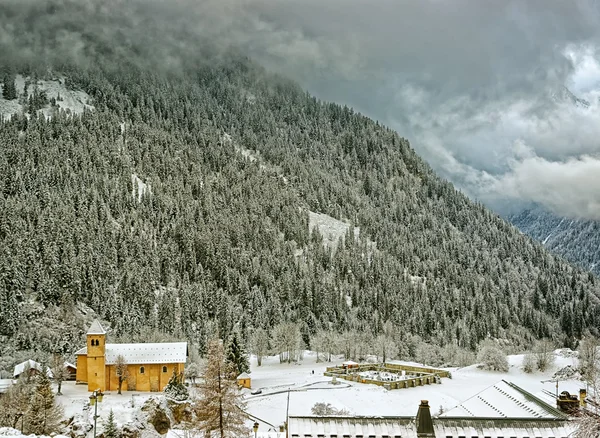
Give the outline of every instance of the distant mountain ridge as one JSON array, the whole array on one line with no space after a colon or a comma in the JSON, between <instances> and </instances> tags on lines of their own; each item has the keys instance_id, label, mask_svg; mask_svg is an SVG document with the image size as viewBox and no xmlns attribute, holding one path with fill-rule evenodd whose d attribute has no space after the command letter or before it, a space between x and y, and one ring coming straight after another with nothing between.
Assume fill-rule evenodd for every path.
<instances>
[{"instance_id":1,"label":"distant mountain ridge","mask_svg":"<svg viewBox=\"0 0 600 438\"><path fill-rule=\"evenodd\" d=\"M540 207L535 208L528 209L516 214L509 216L509 220L522 231L540 242L551 251L577 265L600 276L600 221L566 218L557 216Z\"/></svg>"}]
</instances>

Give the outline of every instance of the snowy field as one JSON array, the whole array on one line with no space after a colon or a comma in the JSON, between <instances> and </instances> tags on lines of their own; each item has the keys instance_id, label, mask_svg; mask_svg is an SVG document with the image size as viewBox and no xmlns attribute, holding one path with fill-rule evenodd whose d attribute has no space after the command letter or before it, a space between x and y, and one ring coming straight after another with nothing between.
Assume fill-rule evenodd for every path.
<instances>
[{"instance_id":1,"label":"snowy field","mask_svg":"<svg viewBox=\"0 0 600 438\"><path fill-rule=\"evenodd\" d=\"M289 415L310 415L312 406L318 402L329 403L336 408L349 410L350 414L384 416L388 415L412 416L416 414L420 400L429 400L433 415L450 409L502 380L514 383L555 406L554 400L541 390L556 392L556 383L550 380L556 371L569 365L577 368L577 359L556 354L553 366L544 373L539 372L527 374L522 371L523 355L509 356L510 369L507 373L483 371L475 365L458 369L450 369L453 378L443 378L442 383L389 391L380 386L350 382L340 379L336 385L331 383L331 378L323 375L326 367L340 364L344 361L341 357L329 362L316 363L316 355L312 352L305 352L304 360L297 364L280 364L277 356L263 359L263 366L257 367L255 358L251 359L252 392L260 388L263 393L252 395L250 390L244 388L244 394L247 405L247 412L259 420L259 437L270 438L280 436L268 430L274 430L285 421L289 398ZM139 409L148 398L155 397L157 393L123 392L122 396L114 392L107 392L102 403L98 405L98 430L102 432L103 424L112 408L118 426L134 421L139 414ZM66 418L74 417L76 421L93 423L93 412L88 406L87 385L76 385L72 382L64 382L63 395L56 398L63 405ZM571 379L559 382L559 392L566 390L576 395L584 385L583 381ZM181 431L173 430L168 433L169 438L182 436ZM7 431L0 430L0 437L15 436ZM398 363L415 364L399 361L392 361Z\"/></svg>"},{"instance_id":2,"label":"snowy field","mask_svg":"<svg viewBox=\"0 0 600 438\"><path fill-rule=\"evenodd\" d=\"M263 392L259 395L246 395L248 413L276 426L285 421L289 388L289 415L310 415L312 406L318 402L329 403L336 408L348 410L353 415L389 415L412 416L416 414L420 400L429 399L433 414L438 414L440 410L447 411L503 379L516 384L551 404L555 405L554 400L543 393L543 389L556 393L556 382L548 382L556 371L568 365L577 366L577 358L557 356L553 366L544 373L538 372L527 374L522 371L523 355L509 356L510 370L506 373L485 371L473 366L457 369L451 369L452 379L443 378L442 383L403 389L387 390L380 386L340 380L338 385L331 385L331 378L323 376L326 367L343 363L342 358L330 363L316 363L316 356L308 351L300 364L280 364L277 357L263 358L263 366L257 368L255 359L252 360L252 390L260 388ZM575 395L584 384L578 380L559 381L559 392L566 390Z\"/></svg>"}]
</instances>

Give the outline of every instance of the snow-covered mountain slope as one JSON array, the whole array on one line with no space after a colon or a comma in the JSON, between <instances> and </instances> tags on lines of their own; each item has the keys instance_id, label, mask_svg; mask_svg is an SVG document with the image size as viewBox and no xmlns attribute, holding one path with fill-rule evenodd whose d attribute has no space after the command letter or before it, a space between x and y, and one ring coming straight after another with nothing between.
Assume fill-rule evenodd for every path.
<instances>
[{"instance_id":1,"label":"snow-covered mountain slope","mask_svg":"<svg viewBox=\"0 0 600 438\"><path fill-rule=\"evenodd\" d=\"M580 266L600 276L600 221L563 218L555 215L541 208L532 208L511 216L508 219L523 232L540 241L549 249L555 253Z\"/></svg>"},{"instance_id":2,"label":"snow-covered mountain slope","mask_svg":"<svg viewBox=\"0 0 600 438\"><path fill-rule=\"evenodd\" d=\"M557 90L549 92L549 96L551 100L559 104L562 103L570 103L576 107L585 108L590 108L590 103L586 100L578 97L570 91L567 87L564 86Z\"/></svg>"}]
</instances>

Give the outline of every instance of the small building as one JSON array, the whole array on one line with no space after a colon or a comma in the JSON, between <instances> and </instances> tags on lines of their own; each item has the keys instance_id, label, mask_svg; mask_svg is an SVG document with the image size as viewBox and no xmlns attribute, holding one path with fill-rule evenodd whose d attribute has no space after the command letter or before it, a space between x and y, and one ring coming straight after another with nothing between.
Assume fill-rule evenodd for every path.
<instances>
[{"instance_id":1,"label":"small building","mask_svg":"<svg viewBox=\"0 0 600 438\"><path fill-rule=\"evenodd\" d=\"M76 376L77 368L75 365L65 361L64 366L66 372L66 376L67 376L65 380L70 381L74 381L76 380Z\"/></svg>"},{"instance_id":2,"label":"small building","mask_svg":"<svg viewBox=\"0 0 600 438\"><path fill-rule=\"evenodd\" d=\"M122 384L121 390L149 391L156 392L164 390L174 372L179 374L184 372L184 366L187 360L187 342L162 343L106 344L106 331L96 319L90 327L87 333L87 346L76 352L77 359L76 374L76 382L88 384L88 391L114 391L118 390L117 362L119 357L123 357L128 376Z\"/></svg>"},{"instance_id":3,"label":"small building","mask_svg":"<svg viewBox=\"0 0 600 438\"><path fill-rule=\"evenodd\" d=\"M0 379L0 397L7 392L13 384L13 380L11 379Z\"/></svg>"},{"instance_id":4,"label":"small building","mask_svg":"<svg viewBox=\"0 0 600 438\"><path fill-rule=\"evenodd\" d=\"M251 378L248 374L244 372L237 377L237 382L240 387L251 389Z\"/></svg>"},{"instance_id":5,"label":"small building","mask_svg":"<svg viewBox=\"0 0 600 438\"><path fill-rule=\"evenodd\" d=\"M13 377L16 379L20 378L24 373L27 373L29 378L37 374L42 372L44 368L43 365L33 360L30 359L28 360L16 365L14 368ZM49 368L46 368L46 372L48 377L52 378L53 374Z\"/></svg>"}]
</instances>

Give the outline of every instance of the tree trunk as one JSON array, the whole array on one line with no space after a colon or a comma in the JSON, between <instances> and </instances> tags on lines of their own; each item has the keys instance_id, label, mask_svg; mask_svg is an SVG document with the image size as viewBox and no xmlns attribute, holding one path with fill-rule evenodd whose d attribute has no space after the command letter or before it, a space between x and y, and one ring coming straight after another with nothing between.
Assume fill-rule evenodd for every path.
<instances>
[{"instance_id":1,"label":"tree trunk","mask_svg":"<svg viewBox=\"0 0 600 438\"><path fill-rule=\"evenodd\" d=\"M258 366L261 366L262 364L262 356L258 355L257 356L257 362Z\"/></svg>"},{"instance_id":2,"label":"tree trunk","mask_svg":"<svg viewBox=\"0 0 600 438\"><path fill-rule=\"evenodd\" d=\"M62 395L61 389L62 385L62 380L59 380L58 382L57 395Z\"/></svg>"},{"instance_id":3,"label":"tree trunk","mask_svg":"<svg viewBox=\"0 0 600 438\"><path fill-rule=\"evenodd\" d=\"M118 394L121 395L122 393L122 383L123 381L121 377L119 377L118 384Z\"/></svg>"}]
</instances>

